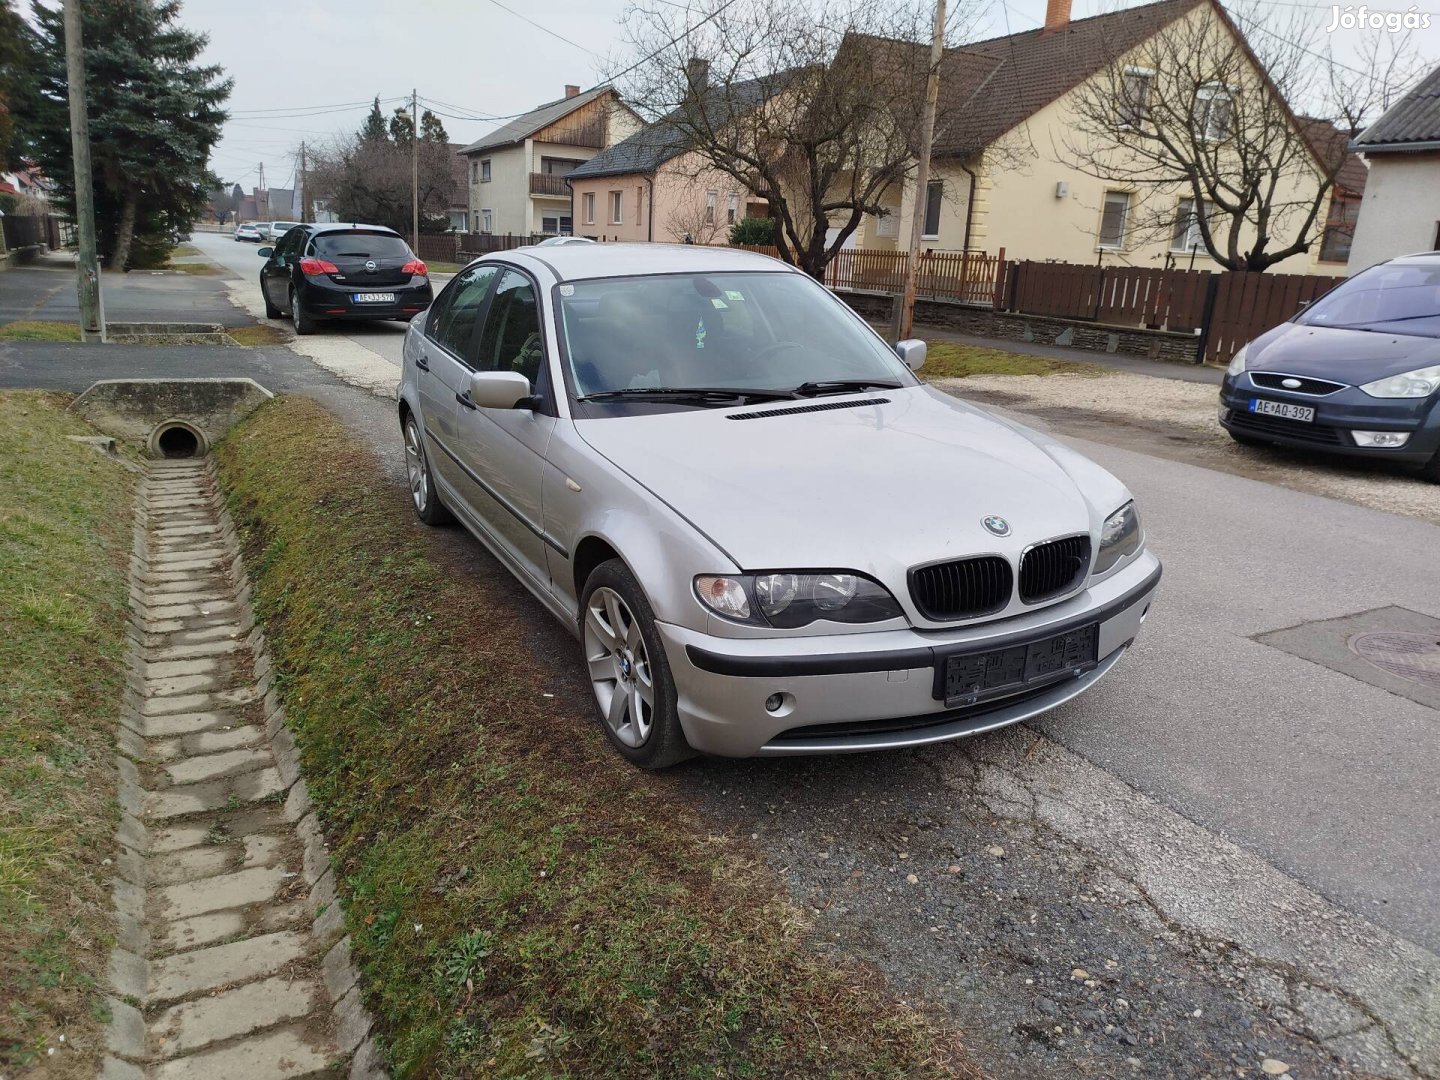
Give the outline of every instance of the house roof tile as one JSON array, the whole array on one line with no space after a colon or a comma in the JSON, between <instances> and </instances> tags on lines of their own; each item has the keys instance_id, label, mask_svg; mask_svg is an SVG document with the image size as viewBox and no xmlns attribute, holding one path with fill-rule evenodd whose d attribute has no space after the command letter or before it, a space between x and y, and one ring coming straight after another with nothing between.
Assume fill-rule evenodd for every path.
<instances>
[{"instance_id":1,"label":"house roof tile","mask_svg":"<svg viewBox=\"0 0 1440 1080\"><path fill-rule=\"evenodd\" d=\"M1415 149L1427 144L1440 144L1440 65L1439 65L1355 139L1351 145L1355 150L1366 153Z\"/></svg>"},{"instance_id":2,"label":"house roof tile","mask_svg":"<svg viewBox=\"0 0 1440 1080\"><path fill-rule=\"evenodd\" d=\"M613 88L606 83L574 96L558 99L541 105L511 120L502 126L463 148L461 153L466 155L489 149L496 149L520 142L579 108L611 92Z\"/></svg>"}]
</instances>

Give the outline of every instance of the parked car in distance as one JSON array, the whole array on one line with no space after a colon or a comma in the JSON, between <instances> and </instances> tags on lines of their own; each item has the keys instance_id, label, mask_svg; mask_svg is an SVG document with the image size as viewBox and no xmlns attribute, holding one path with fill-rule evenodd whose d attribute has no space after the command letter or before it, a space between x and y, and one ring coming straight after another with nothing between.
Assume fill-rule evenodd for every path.
<instances>
[{"instance_id":1,"label":"parked car in distance","mask_svg":"<svg viewBox=\"0 0 1440 1080\"><path fill-rule=\"evenodd\" d=\"M596 242L588 237L569 236L561 235L559 236L552 236L538 242L535 246L540 247L544 247L561 246L569 244L590 244Z\"/></svg>"},{"instance_id":2,"label":"parked car in distance","mask_svg":"<svg viewBox=\"0 0 1440 1080\"><path fill-rule=\"evenodd\" d=\"M1162 575L1128 490L1102 468L1049 437L1002 420L919 381L924 342L888 346L854 312L809 276L758 254L700 246L580 244L497 252L470 263L405 334L398 412L415 512L430 525L457 517L579 638L599 722L617 751L639 767L662 768L696 751L733 756L833 753L930 744L1014 724L1079 695L1110 672L1139 632Z\"/></svg>"},{"instance_id":3,"label":"parked car in distance","mask_svg":"<svg viewBox=\"0 0 1440 1080\"><path fill-rule=\"evenodd\" d=\"M259 243L263 238L259 226L255 223L240 223L234 231L234 238L237 242L244 241Z\"/></svg>"},{"instance_id":4,"label":"parked car in distance","mask_svg":"<svg viewBox=\"0 0 1440 1080\"><path fill-rule=\"evenodd\" d=\"M1291 319L1242 347L1229 365L1220 394L1220 423L1236 441L1248 445L1278 444L1346 456L1398 461L1418 466L1423 477L1440 484L1440 250L1397 258L1366 269L1323 295Z\"/></svg>"},{"instance_id":5,"label":"parked car in distance","mask_svg":"<svg viewBox=\"0 0 1440 1080\"><path fill-rule=\"evenodd\" d=\"M291 229L300 224L299 222L287 221L273 221L259 224L262 231L261 238L267 241L277 241Z\"/></svg>"},{"instance_id":6,"label":"parked car in distance","mask_svg":"<svg viewBox=\"0 0 1440 1080\"><path fill-rule=\"evenodd\" d=\"M268 318L291 317L297 334L311 334L323 320L409 320L429 306L433 296L427 268L396 232L384 226L357 224L307 224L293 226L274 247L261 247L257 253L266 259L259 278Z\"/></svg>"}]
</instances>

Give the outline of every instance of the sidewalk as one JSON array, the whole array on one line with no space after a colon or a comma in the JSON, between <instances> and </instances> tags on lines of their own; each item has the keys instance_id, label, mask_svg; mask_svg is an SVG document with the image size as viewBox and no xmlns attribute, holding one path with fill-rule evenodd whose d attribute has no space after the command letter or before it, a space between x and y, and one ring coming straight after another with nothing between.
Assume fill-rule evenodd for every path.
<instances>
[{"instance_id":1,"label":"sidewalk","mask_svg":"<svg viewBox=\"0 0 1440 1080\"><path fill-rule=\"evenodd\" d=\"M1148 376L1217 386L1223 381L1223 369L1206 365L1194 365L1152 360L1127 354L1107 353L1058 346L1037 342L1027 342L962 334L923 324L916 324L915 333L927 341L969 345L1028 355L1041 356L1097 365Z\"/></svg>"}]
</instances>

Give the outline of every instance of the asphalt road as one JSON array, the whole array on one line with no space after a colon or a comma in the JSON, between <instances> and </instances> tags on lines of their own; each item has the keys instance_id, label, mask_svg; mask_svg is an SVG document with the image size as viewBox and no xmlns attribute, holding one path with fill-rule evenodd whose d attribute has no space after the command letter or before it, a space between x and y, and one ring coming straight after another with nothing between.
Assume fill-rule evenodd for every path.
<instances>
[{"instance_id":1,"label":"asphalt road","mask_svg":"<svg viewBox=\"0 0 1440 1080\"><path fill-rule=\"evenodd\" d=\"M216 323L229 326L247 325L253 320L232 302L222 279L174 272L134 271L128 274L106 272L102 276L103 303L108 321L156 321ZM51 320L79 322L76 270L60 256L51 256L37 262L0 273L0 323L22 320Z\"/></svg>"},{"instance_id":2,"label":"asphalt road","mask_svg":"<svg viewBox=\"0 0 1440 1080\"><path fill-rule=\"evenodd\" d=\"M193 233L189 243L208 257L236 275L246 283L247 292L252 292L258 306L260 294L258 279L263 260L256 255L258 248L266 245L235 241L229 234ZM386 360L398 368L401 362L401 352L406 325L398 321L322 324L321 333L328 338L342 337L354 345Z\"/></svg>"}]
</instances>

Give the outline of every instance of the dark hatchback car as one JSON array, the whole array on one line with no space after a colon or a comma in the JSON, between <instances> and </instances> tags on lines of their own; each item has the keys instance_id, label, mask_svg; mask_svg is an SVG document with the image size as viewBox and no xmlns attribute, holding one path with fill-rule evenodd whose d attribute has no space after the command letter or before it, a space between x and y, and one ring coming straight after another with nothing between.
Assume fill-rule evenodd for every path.
<instances>
[{"instance_id":1,"label":"dark hatchback car","mask_svg":"<svg viewBox=\"0 0 1440 1080\"><path fill-rule=\"evenodd\" d=\"M287 231L273 248L260 247L259 254L267 259L259 277L268 318L292 317L297 334L311 334L323 320L409 320L429 306L433 296L426 265L412 251L399 234L384 226L357 224L302 224Z\"/></svg>"},{"instance_id":2,"label":"dark hatchback car","mask_svg":"<svg viewBox=\"0 0 1440 1080\"><path fill-rule=\"evenodd\" d=\"M1230 364L1221 389L1220 422L1236 441L1246 444L1278 444L1356 457L1393 460L1420 466L1423 477L1440 484L1440 255L1439 251L1398 258L1366 269L1329 292L1293 318L1243 346Z\"/></svg>"}]
</instances>

